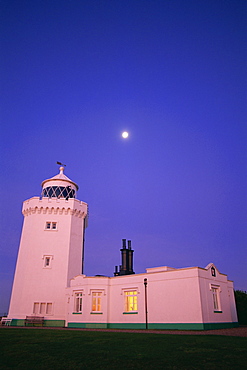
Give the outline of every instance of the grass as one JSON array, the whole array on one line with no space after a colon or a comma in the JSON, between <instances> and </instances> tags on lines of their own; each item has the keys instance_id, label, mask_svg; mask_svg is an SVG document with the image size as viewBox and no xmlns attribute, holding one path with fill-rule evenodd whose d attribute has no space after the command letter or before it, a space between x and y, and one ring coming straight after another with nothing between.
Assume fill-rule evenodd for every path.
<instances>
[{"instance_id":1,"label":"grass","mask_svg":"<svg viewBox=\"0 0 247 370\"><path fill-rule=\"evenodd\" d=\"M206 369L235 369L245 369L247 361L247 338L210 335L178 335L114 332L38 329L6 328L0 330L0 344L1 348L0 369L8 369L12 368L21 369L106 369Z\"/></svg>"}]
</instances>

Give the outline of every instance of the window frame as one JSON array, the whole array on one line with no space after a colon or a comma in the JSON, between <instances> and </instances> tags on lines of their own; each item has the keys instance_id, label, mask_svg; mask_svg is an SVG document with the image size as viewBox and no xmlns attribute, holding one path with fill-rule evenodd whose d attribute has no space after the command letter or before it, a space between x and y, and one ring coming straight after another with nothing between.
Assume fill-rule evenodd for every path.
<instances>
[{"instance_id":1,"label":"window frame","mask_svg":"<svg viewBox=\"0 0 247 370\"><path fill-rule=\"evenodd\" d=\"M47 221L45 225L45 229L47 230L51 230L51 222L49 222Z\"/></svg>"},{"instance_id":2,"label":"window frame","mask_svg":"<svg viewBox=\"0 0 247 370\"><path fill-rule=\"evenodd\" d=\"M53 311L53 303L51 302L47 302L46 305L46 315L52 315ZM48 307L51 307L49 310Z\"/></svg>"},{"instance_id":3,"label":"window frame","mask_svg":"<svg viewBox=\"0 0 247 370\"><path fill-rule=\"evenodd\" d=\"M39 316L49 316L53 315L53 309L54 305L53 302L39 302L35 301L33 304L33 311L32 311L34 315Z\"/></svg>"},{"instance_id":4,"label":"window frame","mask_svg":"<svg viewBox=\"0 0 247 370\"><path fill-rule=\"evenodd\" d=\"M214 313L222 313L221 303L220 296L221 290L219 285L211 284L210 285L210 289L212 293L213 309Z\"/></svg>"},{"instance_id":5,"label":"window frame","mask_svg":"<svg viewBox=\"0 0 247 370\"><path fill-rule=\"evenodd\" d=\"M124 313L130 314L131 313L138 313L138 289L134 288L132 289L125 290L123 291L124 297Z\"/></svg>"},{"instance_id":6,"label":"window frame","mask_svg":"<svg viewBox=\"0 0 247 370\"><path fill-rule=\"evenodd\" d=\"M91 305L91 313L96 314L102 313L102 300L103 292L101 291L96 291L98 290L90 292L92 296Z\"/></svg>"},{"instance_id":7,"label":"window frame","mask_svg":"<svg viewBox=\"0 0 247 370\"><path fill-rule=\"evenodd\" d=\"M40 302L39 310L39 314L43 316L44 316L44 315L46 311L46 302Z\"/></svg>"},{"instance_id":8,"label":"window frame","mask_svg":"<svg viewBox=\"0 0 247 370\"><path fill-rule=\"evenodd\" d=\"M58 229L58 222L56 221L46 221L45 224L45 230L50 231L57 231Z\"/></svg>"},{"instance_id":9,"label":"window frame","mask_svg":"<svg viewBox=\"0 0 247 370\"><path fill-rule=\"evenodd\" d=\"M46 269L51 269L52 267L52 265L53 255L43 255L43 268ZM49 261L49 264L47 264L47 261Z\"/></svg>"},{"instance_id":10,"label":"window frame","mask_svg":"<svg viewBox=\"0 0 247 370\"><path fill-rule=\"evenodd\" d=\"M74 297L74 303L73 314L82 314L83 310L83 291L76 291L73 293ZM78 303L79 300L79 305Z\"/></svg>"},{"instance_id":11,"label":"window frame","mask_svg":"<svg viewBox=\"0 0 247 370\"><path fill-rule=\"evenodd\" d=\"M39 314L40 304L39 302L34 302L33 305L33 314L39 315L37 314Z\"/></svg>"}]
</instances>

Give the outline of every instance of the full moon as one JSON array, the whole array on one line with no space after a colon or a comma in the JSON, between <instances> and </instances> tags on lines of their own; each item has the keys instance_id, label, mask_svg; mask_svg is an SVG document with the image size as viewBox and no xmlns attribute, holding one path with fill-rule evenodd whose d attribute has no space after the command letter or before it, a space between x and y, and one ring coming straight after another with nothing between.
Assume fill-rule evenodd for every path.
<instances>
[{"instance_id":1,"label":"full moon","mask_svg":"<svg viewBox=\"0 0 247 370\"><path fill-rule=\"evenodd\" d=\"M122 133L122 137L125 138L127 138L129 136L128 131L127 133L126 131Z\"/></svg>"}]
</instances>

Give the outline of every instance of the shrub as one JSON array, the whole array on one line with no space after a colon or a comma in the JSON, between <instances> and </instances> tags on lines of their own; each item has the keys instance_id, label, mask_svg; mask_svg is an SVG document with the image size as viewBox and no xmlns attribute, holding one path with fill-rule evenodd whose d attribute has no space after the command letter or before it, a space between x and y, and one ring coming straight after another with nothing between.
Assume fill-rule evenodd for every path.
<instances>
[{"instance_id":1,"label":"shrub","mask_svg":"<svg viewBox=\"0 0 247 370\"><path fill-rule=\"evenodd\" d=\"M238 320L240 325L247 325L247 293L246 291L236 290L235 293L236 307L238 316Z\"/></svg>"}]
</instances>

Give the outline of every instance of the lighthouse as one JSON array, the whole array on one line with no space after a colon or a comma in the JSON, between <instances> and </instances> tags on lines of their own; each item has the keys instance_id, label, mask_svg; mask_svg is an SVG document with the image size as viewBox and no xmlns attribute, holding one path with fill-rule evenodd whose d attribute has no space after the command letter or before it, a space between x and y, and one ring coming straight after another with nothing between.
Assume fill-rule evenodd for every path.
<instances>
[{"instance_id":1,"label":"lighthouse","mask_svg":"<svg viewBox=\"0 0 247 370\"><path fill-rule=\"evenodd\" d=\"M12 292L8 317L17 325L23 325L23 321L28 316L40 316L44 318L44 322L49 326L49 322L54 326L63 326L66 315L66 289L69 285L70 279L83 273L84 245L84 236L87 225L88 205L77 198L78 185L64 174L64 166L61 166L59 174L42 182L42 197L33 197L23 202L22 212L24 219Z\"/></svg>"}]
</instances>

